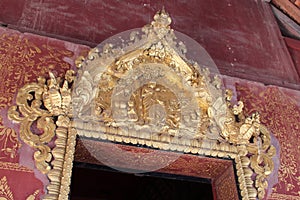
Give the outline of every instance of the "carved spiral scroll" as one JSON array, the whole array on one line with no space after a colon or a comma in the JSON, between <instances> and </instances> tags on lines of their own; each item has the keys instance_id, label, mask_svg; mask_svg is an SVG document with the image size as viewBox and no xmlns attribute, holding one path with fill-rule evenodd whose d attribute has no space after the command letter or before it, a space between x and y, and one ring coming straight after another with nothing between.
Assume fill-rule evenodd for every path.
<instances>
[{"instance_id":1,"label":"carved spiral scroll","mask_svg":"<svg viewBox=\"0 0 300 200\"><path fill-rule=\"evenodd\" d=\"M8 117L15 122L20 123L20 139L35 150L34 158L37 169L48 176L50 183L47 187L48 190L43 199L50 200L58 199L62 200L68 198L72 163L76 139L76 131L70 127L71 89L74 78L74 71L70 70L66 72L65 78L57 79L50 71L49 75L50 77L46 82L46 78L39 78L37 83L31 83L24 86L18 91L16 102L16 106L12 106L8 112ZM55 146L53 149L50 144L54 139L56 135Z\"/></svg>"},{"instance_id":2,"label":"carved spiral scroll","mask_svg":"<svg viewBox=\"0 0 300 200\"><path fill-rule=\"evenodd\" d=\"M272 158L275 154L275 149L271 142L270 132L260 123L259 114L255 113L249 116L244 116L242 101L235 105L231 104L232 92L228 91L224 96L219 76L211 75L208 69L191 60L187 59L187 50L183 42L179 41L170 27L171 19L167 13L161 11L156 14L152 23L146 26L139 32L132 32L126 44L122 42L115 47L110 43L91 50L86 60L81 58L76 62L79 68L76 79L72 70L67 71L65 77L58 79L50 72L49 79L39 78L37 83L31 83L24 86L18 91L16 105L9 109L8 115L11 120L20 123L20 139L36 150L34 156L36 167L48 176L50 183L47 187L47 193L43 199L68 199L71 172L77 134L85 137L109 141L144 145L161 149L229 159L233 159L235 162L241 196L243 200L264 199L268 177L274 169ZM49 143L56 138L54 149Z\"/></svg>"},{"instance_id":3,"label":"carved spiral scroll","mask_svg":"<svg viewBox=\"0 0 300 200\"><path fill-rule=\"evenodd\" d=\"M272 157L275 149L267 139L271 134L263 129L257 112L249 116L244 116L243 111L244 104L240 102L236 105L231 104L232 92L229 91L224 95L220 78L196 62L187 58L189 53L185 45L189 39L183 42L178 39L170 27L171 19L167 13L161 11L156 14L152 23L146 26L140 31L132 31L129 35L129 40L123 39L118 35L91 51L86 59L81 59L77 62L79 70L73 94L75 126L78 130L78 134L85 137L111 141L145 145L162 149L218 157L235 159L237 167L242 199L262 199L266 188L266 180L268 175L273 169ZM256 141L262 140L263 145L262 150Z\"/></svg>"}]
</instances>

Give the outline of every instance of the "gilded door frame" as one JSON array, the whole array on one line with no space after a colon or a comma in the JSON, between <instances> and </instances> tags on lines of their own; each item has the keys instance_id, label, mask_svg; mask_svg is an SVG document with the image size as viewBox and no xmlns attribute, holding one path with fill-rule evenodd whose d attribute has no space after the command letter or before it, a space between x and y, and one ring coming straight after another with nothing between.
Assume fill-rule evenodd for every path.
<instances>
[{"instance_id":1,"label":"gilded door frame","mask_svg":"<svg viewBox=\"0 0 300 200\"><path fill-rule=\"evenodd\" d=\"M78 72L68 70L64 77L57 78L49 71L49 78L40 77L37 82L24 85L18 92L16 99L16 105L11 107L8 112L8 118L20 124L20 139L35 149L34 158L37 169L48 176L50 181L44 199L68 199L69 189L77 135L90 138L135 145L139 144L164 150L181 152L195 155L234 160L240 192L241 199L263 199L268 185L267 180L274 168L272 158L277 150L272 145L269 131L260 122L258 113L254 113L250 116L245 116L243 112L243 103L239 101L237 105L231 105L232 94L228 89L224 95L219 76L211 76L209 71L186 59L184 45L177 41L170 26L172 18L163 10L154 15L154 21L143 28L143 34L138 40L135 32L131 34L131 42L121 48L116 49L110 44L104 45L102 49L96 48L92 49L87 58L80 58L76 61ZM176 129L181 122L179 119L176 105L168 105L170 108L166 116L172 121L165 127L164 131L155 134L144 132L142 136L136 133L120 131L120 127L115 122L112 115L107 115L111 99L112 91L111 87L119 83L120 77L135 69L149 66L165 68L166 78L173 82L173 78L176 74L178 86L185 81L188 87L197 89L197 93L183 93L187 95L192 94L197 102L195 109L201 111L201 118L197 118L200 125L192 137L180 136L174 137L178 133ZM168 92L164 86L152 82L142 86L142 90L153 90L153 94L164 89L166 95L156 94L160 99L154 102L167 102L168 98L174 99L174 92ZM146 121L150 111L142 110L140 115L138 108L133 106L128 111L139 119ZM129 100L135 103L139 103L141 97L137 94ZM32 125L42 130L42 134L33 131ZM49 144L55 139L55 147L51 148ZM94 107L90 110L86 109L91 103ZM97 84L92 82L98 78ZM111 55L118 55L117 59ZM149 102L153 102L152 95ZM161 103L165 107L167 103ZM195 70L200 67L200 71Z\"/></svg>"}]
</instances>

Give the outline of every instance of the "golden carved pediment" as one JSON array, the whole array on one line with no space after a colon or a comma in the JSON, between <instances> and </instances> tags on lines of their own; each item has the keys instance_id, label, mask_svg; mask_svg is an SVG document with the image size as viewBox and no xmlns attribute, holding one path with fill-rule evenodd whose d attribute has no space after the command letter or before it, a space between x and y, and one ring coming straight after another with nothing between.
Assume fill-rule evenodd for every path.
<instances>
[{"instance_id":1,"label":"golden carved pediment","mask_svg":"<svg viewBox=\"0 0 300 200\"><path fill-rule=\"evenodd\" d=\"M232 92L223 88L221 79L218 75L216 68L196 61L200 55L188 50L192 45L190 38L174 31L170 28L171 20L170 16L164 10L155 14L153 22L142 29L119 34L109 39L97 47L91 50L87 58L79 58L76 62L78 67L77 76L71 70L67 72L64 78L57 79L51 72L49 79L41 78L35 83L28 84L19 90L15 106L11 107L8 114L9 118L21 124L20 131L21 140L37 150L34 155L37 168L49 176L48 194L43 199L67 199L69 188L73 157L76 139L76 135L96 139L138 145L145 145L150 148L155 148L235 160L235 162L242 199L260 199L264 197L267 186L267 178L274 168L272 157L275 153L275 148L271 145L270 134L264 126L260 124L259 114L255 113L250 116L243 116L243 102L238 102L236 106L231 104ZM32 132L31 125L36 122L38 128L42 129L43 135ZM55 146L52 150L48 144L56 136Z\"/></svg>"},{"instance_id":2,"label":"golden carved pediment","mask_svg":"<svg viewBox=\"0 0 300 200\"><path fill-rule=\"evenodd\" d=\"M186 48L183 42L178 40L170 27L171 19L164 11L154 16L154 21L139 31L134 31L129 34L129 40L123 41L117 46L111 43L106 44L101 48L95 48L83 62L79 62L80 74L78 78L78 84L75 85L73 99L77 102L73 106L75 115L79 120L98 123L104 129L108 127L111 134L124 135L129 135L137 130L141 130L149 140L154 137L158 138L162 137L170 141L174 137L179 137L183 140L201 139L207 137L218 138L220 132L223 128L227 113L227 108L221 87L220 77L211 75L208 68L201 68L197 62L191 61L186 58ZM98 126L93 137L101 137L97 132L101 131ZM158 119L160 115L164 115L163 119ZM76 127L80 129L79 121ZM81 134L85 135L84 130Z\"/></svg>"}]
</instances>

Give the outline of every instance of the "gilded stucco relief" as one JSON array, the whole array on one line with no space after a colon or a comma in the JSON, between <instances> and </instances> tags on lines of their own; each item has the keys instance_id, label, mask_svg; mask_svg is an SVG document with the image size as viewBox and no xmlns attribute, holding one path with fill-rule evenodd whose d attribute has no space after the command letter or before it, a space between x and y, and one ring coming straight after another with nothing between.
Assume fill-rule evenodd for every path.
<instances>
[{"instance_id":1,"label":"gilded stucco relief","mask_svg":"<svg viewBox=\"0 0 300 200\"><path fill-rule=\"evenodd\" d=\"M48 38L44 38L29 34L22 34L16 31L7 29L0 28L0 82L0 110L1 114L0 121L0 173L6 176L8 180L17 176L22 180L26 180L31 181L32 190L37 190L33 193L27 197L31 200L39 198L44 192L39 179L35 177L33 169L20 165L19 163L21 147L24 141L19 141L19 128L10 124L7 118L7 108L13 104L17 90L25 84L34 80L38 77L47 74L50 70L58 74L64 74L66 70L70 68L71 64L69 62L76 53L67 49L64 46L58 47L59 41L52 40ZM23 192L28 194L28 191L15 191L15 185L10 186L14 197L25 198ZM82 47L77 49L80 51L86 49L86 47ZM31 160L31 157L22 158L22 160L27 159Z\"/></svg>"},{"instance_id":2,"label":"gilded stucco relief","mask_svg":"<svg viewBox=\"0 0 300 200\"><path fill-rule=\"evenodd\" d=\"M89 138L143 145L160 149L234 160L240 192L242 199L263 199L268 185L267 178L274 168L272 158L275 154L275 147L271 144L270 133L260 122L260 115L256 112L248 116L243 114L244 103L239 101L237 105L231 105L231 98L232 94L229 90L224 93L219 77L210 72L207 68L185 58L186 50L184 43L177 40L174 31L170 28L171 18L164 10L156 14L152 23L144 27L140 36L135 32L129 35L131 42L115 47L111 44L107 44L100 48L92 49L86 59L80 59L76 62L79 69L76 78L74 71L68 70L64 76L57 77L53 73L49 72L49 78L39 77L36 82L25 84L17 93L16 104L10 107L8 116L11 120L20 124L20 138L28 145L35 149L34 157L37 168L49 177L50 183L47 187L47 193L43 199L67 199L68 197L74 151L77 134ZM54 149L48 144L56 137ZM40 132L32 128L35 123Z\"/></svg>"},{"instance_id":3,"label":"gilded stucco relief","mask_svg":"<svg viewBox=\"0 0 300 200\"><path fill-rule=\"evenodd\" d=\"M255 109L261 113L263 123L267 124L271 131L279 141L280 145L280 166L278 174L279 182L273 189L273 192L270 198L273 199L299 199L300 193L299 189L300 183L300 160L298 155L299 153L299 129L300 113L299 104L293 99L292 95L288 95L288 89L285 93L283 89L275 87L263 87L259 85L253 87L245 83L246 84L237 84L237 90L242 101L244 101L247 109L246 112L251 112Z\"/></svg>"}]
</instances>

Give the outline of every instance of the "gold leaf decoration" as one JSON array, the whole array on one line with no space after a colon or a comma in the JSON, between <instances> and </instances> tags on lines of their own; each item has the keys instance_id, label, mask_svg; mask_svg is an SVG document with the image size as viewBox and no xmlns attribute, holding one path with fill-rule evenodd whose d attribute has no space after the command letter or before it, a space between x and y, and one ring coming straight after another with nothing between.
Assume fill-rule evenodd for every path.
<instances>
[{"instance_id":1,"label":"gold leaf decoration","mask_svg":"<svg viewBox=\"0 0 300 200\"><path fill-rule=\"evenodd\" d=\"M190 61L185 57L186 49L182 43L175 40L173 31L170 27L171 20L168 14L163 10L155 15L154 20L151 24L144 27L140 36L135 31L130 34L130 44L122 43L122 48L109 44L104 45L102 49L96 48L91 50L87 59L78 59L76 63L79 69L78 83L74 88L74 99L77 103L76 110L78 120L74 125L82 136L120 142L145 145L166 150L174 150L203 155L235 159L242 199L249 199L264 198L267 185L267 177L274 168L272 158L275 153L275 148L271 145L270 134L260 121L260 114L255 112L249 116L245 116L243 110L245 105L240 100L237 105L231 105L232 92L228 90L224 96L219 77L211 74L208 69ZM195 99L196 107L190 100L188 109L196 111L194 113L184 112L184 102L180 98L179 94L189 99ZM196 129L187 129L183 131L177 127L194 127L192 123L185 124L183 119L195 120ZM171 147L165 145L172 143ZM87 122L91 126L86 126Z\"/></svg>"},{"instance_id":2,"label":"gold leaf decoration","mask_svg":"<svg viewBox=\"0 0 300 200\"><path fill-rule=\"evenodd\" d=\"M38 78L37 83L31 83L27 84L20 89L17 95L16 102L17 105L10 108L8 112L8 117L15 122L20 123L20 138L28 145L35 149L34 158L37 169L48 176L50 180L50 184L48 186L48 193L43 199L66 199L69 191L70 180L72 164L73 156L75 144L75 139L76 131L69 127L71 112L71 89L74 78L74 71L70 70L66 72L64 79L57 79L50 71L49 76L51 77L47 80L44 78ZM56 146L52 149L47 145L53 140L54 136L58 137L55 141Z\"/></svg>"},{"instance_id":3,"label":"gold leaf decoration","mask_svg":"<svg viewBox=\"0 0 300 200\"><path fill-rule=\"evenodd\" d=\"M75 74L72 70L67 71L64 78L56 78L50 71L49 79L39 78L37 83L28 83L18 91L16 105L9 108L8 117L15 122L20 123L20 138L27 144L36 150L34 157L38 169L47 175L50 180L44 199L68 199L71 172L77 134L82 136L111 141L144 145L155 148L234 160L237 172L239 189L243 200L250 200L263 199L267 185L267 178L274 168L272 158L275 153L275 148L271 145L270 133L260 122L260 115L256 113L246 117L243 112L244 103L239 101L237 105L231 105L232 92L228 90L224 96L219 77L212 73L208 69L188 60L185 55L187 50L183 42L177 41L173 31L170 26L172 20L164 10L155 14L153 22L142 29L142 35L138 38L136 31L130 34L130 43L126 44L121 47L115 47L111 44L104 45L102 49L92 49L86 59L79 58L76 62L79 69L78 76L75 82ZM56 135L55 146L52 150L48 145L53 139Z\"/></svg>"}]
</instances>

